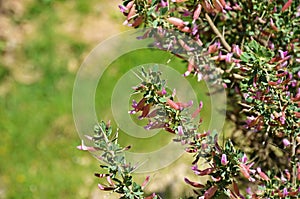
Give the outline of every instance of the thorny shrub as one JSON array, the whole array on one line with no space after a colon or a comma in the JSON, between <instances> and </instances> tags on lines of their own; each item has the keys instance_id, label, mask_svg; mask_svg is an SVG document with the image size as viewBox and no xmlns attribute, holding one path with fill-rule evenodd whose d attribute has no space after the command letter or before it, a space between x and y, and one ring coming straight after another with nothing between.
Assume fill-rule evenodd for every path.
<instances>
[{"instance_id":1,"label":"thorny shrub","mask_svg":"<svg viewBox=\"0 0 300 199\"><path fill-rule=\"evenodd\" d=\"M194 155L192 169L197 176L209 176L207 183L194 182L185 177L185 182L194 188L195 196L206 199L223 197L232 198L300 198L300 163L299 159L300 149L300 89L299 85L300 73L300 2L289 0L268 1L246 0L235 1L215 0L124 0L119 8L126 18L124 24L135 28L140 27L148 27L139 39L154 38L153 46L170 52L187 62L187 69L183 76L196 76L198 81L210 81L214 84L221 84L226 89L228 104L226 115L228 120L234 124L234 129L230 129L230 137L222 146L218 140L217 132L198 132L201 121L194 121L204 105L201 101L196 111L189 110L193 102L176 102L175 93L170 93L165 80L161 80L161 73L155 66L148 71L142 70L141 75L143 82L135 87L135 93L140 93L142 97L139 102L133 101L131 114L142 113L138 118L150 120L145 129L161 128L175 135L174 141L186 145L186 152ZM107 169L107 174L95 174L99 177L106 177L108 185L99 184L100 189L113 191L121 194L120 198L160 198L155 194L146 197L143 190L149 179L148 177L141 186L134 182L131 175L137 165L133 166L126 162L123 151L130 147L121 148L117 143L117 138L111 139L111 126L101 123L95 128L95 136L91 138L95 143L95 147L88 147L83 144L78 148L86 150L99 150L104 152L99 158L108 164L101 166ZM199 170L197 162L203 158L207 163L207 169ZM192 38L186 41L185 37Z\"/></svg>"}]
</instances>

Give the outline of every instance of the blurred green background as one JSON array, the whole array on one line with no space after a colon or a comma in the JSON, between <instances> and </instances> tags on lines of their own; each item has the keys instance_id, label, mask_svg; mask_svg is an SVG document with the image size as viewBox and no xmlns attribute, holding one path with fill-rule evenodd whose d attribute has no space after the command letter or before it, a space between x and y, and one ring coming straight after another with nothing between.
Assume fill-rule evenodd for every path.
<instances>
[{"instance_id":1,"label":"blurred green background","mask_svg":"<svg viewBox=\"0 0 300 199\"><path fill-rule=\"evenodd\" d=\"M125 31L130 28L122 26L123 18L117 6L120 1L94 0L0 0L0 134L0 199L5 198L110 198L114 195L106 195L99 191L97 187L98 178L93 177L93 173L99 171L99 163L89 154L75 149L80 143L72 118L72 91L76 73L81 63L91 50L100 42L112 35ZM111 116L109 106L110 98L104 96L110 96L115 81L133 65L132 59L128 59L128 63L122 62L123 68L118 68L113 72L107 71L100 83L99 92L96 98L96 110L102 113L98 116L108 120ZM172 192L183 190L184 183L172 185L174 180L183 181L179 170L189 170L190 165L179 163L176 167L163 169L159 172L170 175L154 174L153 183L157 178L160 183L149 190L162 190L164 186ZM168 135L153 138L152 142L138 143L137 147L146 147L153 148L153 142L162 145L167 141L161 138L171 139ZM123 144L137 142L123 135ZM171 64L175 66L184 65L179 61L174 60ZM194 89L200 89L199 85L193 84ZM183 66L178 68L181 72L185 70ZM144 59L142 53L137 59Z\"/></svg>"}]
</instances>

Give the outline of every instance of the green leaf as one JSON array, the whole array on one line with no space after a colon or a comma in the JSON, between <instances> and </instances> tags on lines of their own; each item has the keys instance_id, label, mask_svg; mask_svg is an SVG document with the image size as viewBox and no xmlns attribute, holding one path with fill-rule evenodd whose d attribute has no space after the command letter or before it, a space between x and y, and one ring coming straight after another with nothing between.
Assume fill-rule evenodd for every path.
<instances>
[{"instance_id":1,"label":"green leaf","mask_svg":"<svg viewBox=\"0 0 300 199\"><path fill-rule=\"evenodd\" d=\"M160 99L159 97L159 102L164 103L168 102L167 101L166 98L162 97Z\"/></svg>"},{"instance_id":2,"label":"green leaf","mask_svg":"<svg viewBox=\"0 0 300 199\"><path fill-rule=\"evenodd\" d=\"M242 61L247 62L251 59L251 57L248 53L244 52L240 55L242 56L240 57Z\"/></svg>"}]
</instances>

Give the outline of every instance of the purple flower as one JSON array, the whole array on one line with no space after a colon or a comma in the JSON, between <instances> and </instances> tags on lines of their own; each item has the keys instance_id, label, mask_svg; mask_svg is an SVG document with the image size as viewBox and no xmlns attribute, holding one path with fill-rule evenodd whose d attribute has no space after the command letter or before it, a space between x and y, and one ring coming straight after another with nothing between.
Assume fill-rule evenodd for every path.
<instances>
[{"instance_id":1,"label":"purple flower","mask_svg":"<svg viewBox=\"0 0 300 199\"><path fill-rule=\"evenodd\" d=\"M282 182L286 182L288 180L284 177L285 176L281 174L281 180Z\"/></svg>"},{"instance_id":2,"label":"purple flower","mask_svg":"<svg viewBox=\"0 0 300 199\"><path fill-rule=\"evenodd\" d=\"M132 107L135 108L137 107L137 102L134 100L132 100Z\"/></svg>"},{"instance_id":3,"label":"purple flower","mask_svg":"<svg viewBox=\"0 0 300 199\"><path fill-rule=\"evenodd\" d=\"M232 61L232 59L233 53L227 53L226 56L225 60L227 63L231 63Z\"/></svg>"},{"instance_id":4,"label":"purple flower","mask_svg":"<svg viewBox=\"0 0 300 199\"><path fill-rule=\"evenodd\" d=\"M228 164L227 158L226 154L222 154L221 160L221 164L225 166L226 165Z\"/></svg>"},{"instance_id":5,"label":"purple flower","mask_svg":"<svg viewBox=\"0 0 300 199\"><path fill-rule=\"evenodd\" d=\"M268 46L272 51L275 47L274 43L270 42L269 41Z\"/></svg>"},{"instance_id":6,"label":"purple flower","mask_svg":"<svg viewBox=\"0 0 300 199\"><path fill-rule=\"evenodd\" d=\"M145 126L144 127L145 130L157 129L158 128L162 128L166 125L163 123L161 123L157 121L153 122L150 122Z\"/></svg>"},{"instance_id":7,"label":"purple flower","mask_svg":"<svg viewBox=\"0 0 300 199\"><path fill-rule=\"evenodd\" d=\"M297 7L296 17L299 17L300 15L300 6Z\"/></svg>"},{"instance_id":8,"label":"purple flower","mask_svg":"<svg viewBox=\"0 0 300 199\"><path fill-rule=\"evenodd\" d=\"M283 197L289 196L288 195L289 191L288 193L287 188L284 188L283 191Z\"/></svg>"},{"instance_id":9,"label":"purple flower","mask_svg":"<svg viewBox=\"0 0 300 199\"><path fill-rule=\"evenodd\" d=\"M191 167L192 171L198 171L198 167L196 163L195 165L194 165Z\"/></svg>"},{"instance_id":10,"label":"purple flower","mask_svg":"<svg viewBox=\"0 0 300 199\"><path fill-rule=\"evenodd\" d=\"M246 123L249 124L254 120L256 119L253 115L252 116L248 117L250 116L247 117Z\"/></svg>"},{"instance_id":11,"label":"purple flower","mask_svg":"<svg viewBox=\"0 0 300 199\"><path fill-rule=\"evenodd\" d=\"M164 87L162 89L162 95L168 94L167 93Z\"/></svg>"},{"instance_id":12,"label":"purple flower","mask_svg":"<svg viewBox=\"0 0 300 199\"><path fill-rule=\"evenodd\" d=\"M286 51L278 50L280 54L281 59L283 59L287 56L288 52Z\"/></svg>"},{"instance_id":13,"label":"purple flower","mask_svg":"<svg viewBox=\"0 0 300 199\"><path fill-rule=\"evenodd\" d=\"M191 16L193 14L191 12L185 9L184 11L183 9L183 15L184 17Z\"/></svg>"},{"instance_id":14,"label":"purple flower","mask_svg":"<svg viewBox=\"0 0 300 199\"><path fill-rule=\"evenodd\" d=\"M77 149L85 151L97 151L97 149L93 147L90 147L85 145L83 139L81 145L77 146Z\"/></svg>"},{"instance_id":15,"label":"purple flower","mask_svg":"<svg viewBox=\"0 0 300 199\"><path fill-rule=\"evenodd\" d=\"M282 141L285 147L289 146L290 145L290 141L288 139L284 138Z\"/></svg>"},{"instance_id":16,"label":"purple flower","mask_svg":"<svg viewBox=\"0 0 300 199\"><path fill-rule=\"evenodd\" d=\"M272 114L270 115L271 119L275 120L275 118L274 114Z\"/></svg>"},{"instance_id":17,"label":"purple flower","mask_svg":"<svg viewBox=\"0 0 300 199\"><path fill-rule=\"evenodd\" d=\"M233 10L241 11L242 9L236 2L233 7L232 6Z\"/></svg>"},{"instance_id":18,"label":"purple flower","mask_svg":"<svg viewBox=\"0 0 300 199\"><path fill-rule=\"evenodd\" d=\"M232 49L233 52L237 54L235 55L241 56L242 52L238 45L233 44Z\"/></svg>"},{"instance_id":19,"label":"purple flower","mask_svg":"<svg viewBox=\"0 0 300 199\"><path fill-rule=\"evenodd\" d=\"M248 159L245 153L244 154L242 158L241 157L241 162L244 163L245 163L249 160Z\"/></svg>"},{"instance_id":20,"label":"purple flower","mask_svg":"<svg viewBox=\"0 0 300 199\"><path fill-rule=\"evenodd\" d=\"M194 24L193 23L192 30L192 35L196 35L198 32L198 25Z\"/></svg>"},{"instance_id":21,"label":"purple flower","mask_svg":"<svg viewBox=\"0 0 300 199\"><path fill-rule=\"evenodd\" d=\"M220 48L220 42L215 42L215 43L209 46L208 49L208 53L212 54L213 53L217 52Z\"/></svg>"},{"instance_id":22,"label":"purple flower","mask_svg":"<svg viewBox=\"0 0 300 199\"><path fill-rule=\"evenodd\" d=\"M167 7L168 5L168 1L161 0L161 6L163 7Z\"/></svg>"},{"instance_id":23,"label":"purple flower","mask_svg":"<svg viewBox=\"0 0 300 199\"><path fill-rule=\"evenodd\" d=\"M281 116L280 119L279 119L282 125L285 124L285 119L286 121L285 116Z\"/></svg>"},{"instance_id":24,"label":"purple flower","mask_svg":"<svg viewBox=\"0 0 300 199\"><path fill-rule=\"evenodd\" d=\"M128 10L125 6L121 5L118 5L119 8L122 13L126 12Z\"/></svg>"},{"instance_id":25,"label":"purple flower","mask_svg":"<svg viewBox=\"0 0 300 199\"><path fill-rule=\"evenodd\" d=\"M246 193L250 195L254 194L253 193L251 189L251 187L247 187L246 189Z\"/></svg>"},{"instance_id":26,"label":"purple flower","mask_svg":"<svg viewBox=\"0 0 300 199\"><path fill-rule=\"evenodd\" d=\"M183 127L182 126L178 126L178 135L181 136L184 134L183 129Z\"/></svg>"}]
</instances>

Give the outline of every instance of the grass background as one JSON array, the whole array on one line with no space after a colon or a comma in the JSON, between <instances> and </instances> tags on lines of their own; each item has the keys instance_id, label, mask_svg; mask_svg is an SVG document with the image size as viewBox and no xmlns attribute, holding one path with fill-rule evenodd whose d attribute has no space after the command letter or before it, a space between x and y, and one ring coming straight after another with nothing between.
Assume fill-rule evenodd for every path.
<instances>
[{"instance_id":1,"label":"grass background","mask_svg":"<svg viewBox=\"0 0 300 199\"><path fill-rule=\"evenodd\" d=\"M91 50L100 42L112 35L129 29L121 25L123 19L117 8L119 1L95 0L86 1L82 0L8 0L0 0L0 134L0 198L102 198L106 196L97 189L97 179L93 177L93 173L99 171L99 163L87 153L75 149L80 143L72 118L72 91L76 73L81 63ZM132 66L145 61L144 51L137 55L135 54L109 68L115 70L113 74L109 69L104 74L98 88L96 99L96 107L101 118L108 119L111 115L109 107L111 92L114 85L121 76ZM173 185L173 181L182 180L179 170L188 170L190 166L179 163L175 166L167 168L155 173L152 182L156 179L160 182L158 186L150 186L149 190L169 189L170 193L183 189L184 183ZM163 145L171 136L161 134L144 142L139 142L125 135L121 135L122 143L136 143L137 150L149 149L154 150L159 144ZM185 65L176 59L170 63L182 73ZM203 85L193 84L194 90L203 90ZM203 93L199 92L198 97L202 98ZM108 199L114 195L107 195ZM161 59L165 59L164 54Z\"/></svg>"}]
</instances>

